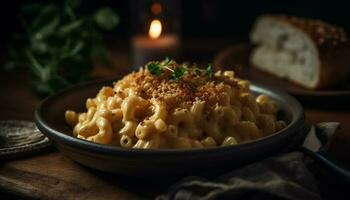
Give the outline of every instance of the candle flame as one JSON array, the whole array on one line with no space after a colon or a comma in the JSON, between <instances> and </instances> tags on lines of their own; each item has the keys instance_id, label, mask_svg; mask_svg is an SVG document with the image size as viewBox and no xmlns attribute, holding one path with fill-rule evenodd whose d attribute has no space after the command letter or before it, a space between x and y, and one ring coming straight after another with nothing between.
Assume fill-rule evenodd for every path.
<instances>
[{"instance_id":1,"label":"candle flame","mask_svg":"<svg viewBox=\"0 0 350 200\"><path fill-rule=\"evenodd\" d=\"M150 27L149 31L149 35L152 39L156 39L161 35L162 29L162 25L160 21L156 19L152 21Z\"/></svg>"}]
</instances>

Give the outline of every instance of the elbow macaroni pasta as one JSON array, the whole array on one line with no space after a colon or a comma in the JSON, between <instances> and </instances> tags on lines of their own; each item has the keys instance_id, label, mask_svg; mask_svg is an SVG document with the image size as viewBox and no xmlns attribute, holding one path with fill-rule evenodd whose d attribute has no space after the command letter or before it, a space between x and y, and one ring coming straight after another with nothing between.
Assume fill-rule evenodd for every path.
<instances>
[{"instance_id":1,"label":"elbow macaroni pasta","mask_svg":"<svg viewBox=\"0 0 350 200\"><path fill-rule=\"evenodd\" d=\"M286 126L285 122L276 118L277 104L265 95L260 95L256 98L250 93L248 81L235 78L233 71L216 72L213 77L208 77L204 74L198 74L192 69L186 67L187 71L185 76L180 80L175 81L168 78L166 72L158 76L152 75L148 69L141 69L126 76L121 80L115 83L113 87L102 87L95 98L89 98L86 102L86 112L78 113L71 110L66 110L65 117L68 125L73 126L73 135L82 139L103 144L112 144L127 148L202 148L233 145L246 141L260 138L274 133L282 129ZM171 70L182 66L173 61L166 63Z\"/></svg>"}]
</instances>

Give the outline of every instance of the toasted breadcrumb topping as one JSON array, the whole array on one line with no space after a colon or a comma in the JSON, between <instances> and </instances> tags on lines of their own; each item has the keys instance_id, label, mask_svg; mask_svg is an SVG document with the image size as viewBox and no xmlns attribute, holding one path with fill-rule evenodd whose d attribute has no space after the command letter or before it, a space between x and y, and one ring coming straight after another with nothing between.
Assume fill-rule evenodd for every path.
<instances>
[{"instance_id":1,"label":"toasted breadcrumb topping","mask_svg":"<svg viewBox=\"0 0 350 200\"><path fill-rule=\"evenodd\" d=\"M159 101L164 102L168 110L172 110L176 108L184 108L189 109L195 101L205 101L207 106L211 107L217 104L223 104L226 96L232 92L238 95L240 91L244 90L242 84L239 84L240 79L234 78L232 71L224 73L219 71L211 77L206 74L204 70L199 70L199 68L191 67L184 64L179 64L174 61L170 61L161 74L157 75L152 74L147 67L151 62L137 72L133 72L127 75L122 79L115 83L115 89L122 85L128 88L144 99L149 100L153 98ZM172 79L170 78L172 70L174 70L178 67L185 69L185 73L177 80Z\"/></svg>"}]
</instances>

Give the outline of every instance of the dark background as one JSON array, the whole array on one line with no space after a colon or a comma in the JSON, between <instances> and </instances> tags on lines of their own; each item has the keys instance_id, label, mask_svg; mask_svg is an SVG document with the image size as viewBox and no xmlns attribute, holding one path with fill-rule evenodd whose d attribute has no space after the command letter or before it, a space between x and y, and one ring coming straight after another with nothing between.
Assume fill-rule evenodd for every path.
<instances>
[{"instance_id":1,"label":"dark background","mask_svg":"<svg viewBox=\"0 0 350 200\"><path fill-rule=\"evenodd\" d=\"M243 0L239 1L209 0L165 0L164 2L170 5L176 4L176 8L167 8L176 10L178 22L182 28L178 30L183 38L229 38L242 39L246 38L250 28L255 18L259 15L265 13L282 13L299 16L322 19L334 24L341 26L347 30L350 30L350 11L346 1L301 1L279 0ZM135 10L135 6L141 2L144 5L150 4L155 1L147 0L133 0L129 1L123 0L90 0L88 1L83 1L82 11L87 12L94 9L99 6L109 5L117 11L121 19L119 26L110 34L114 37L123 39L128 38L134 32L132 26L136 14L140 10ZM9 44L11 36L14 32L19 32L21 25L17 18L20 5L25 3L36 2L48 2L50 1L16 0L4 1L0 7L0 45L1 49Z\"/></svg>"}]
</instances>

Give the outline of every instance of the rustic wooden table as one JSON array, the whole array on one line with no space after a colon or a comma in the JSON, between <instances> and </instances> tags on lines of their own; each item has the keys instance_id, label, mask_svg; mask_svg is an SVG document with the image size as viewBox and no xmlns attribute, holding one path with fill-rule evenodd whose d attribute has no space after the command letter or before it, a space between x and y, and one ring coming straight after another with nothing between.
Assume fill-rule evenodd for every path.
<instances>
[{"instance_id":1,"label":"rustic wooden table","mask_svg":"<svg viewBox=\"0 0 350 200\"><path fill-rule=\"evenodd\" d=\"M0 164L0 199L15 199L19 198L38 199L141 199L154 197L168 187L172 183L157 183L157 178L155 177L153 182L145 181L141 179L131 180L126 177L114 176L86 168L65 157L59 152L53 148L47 151L34 156L8 161ZM28 89L28 78L26 71L19 70L10 72L0 71L0 120L20 119L21 120L33 120L33 116L34 110L39 101L38 97ZM342 123L342 131L336 134L330 149L333 154L349 166L350 166L350 159L347 154L350 150L350 110L327 110L320 108L312 108L312 109L305 107L307 123L314 123L328 121L337 121ZM227 45L231 41L199 41L188 41L184 49L183 59L186 60L198 61L200 63L211 62L212 55ZM129 70L130 62L127 45L123 44L113 51L113 58L115 58L115 68L107 70L97 70L96 75L100 77L112 77L117 73L124 73ZM210 50L203 48L203 43L212 48ZM212 46L207 44L212 42Z\"/></svg>"}]
</instances>

